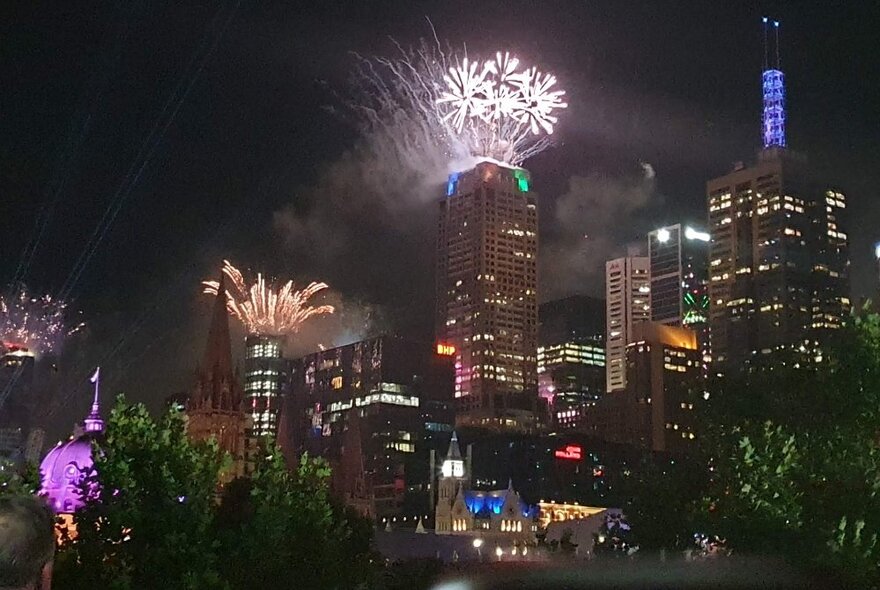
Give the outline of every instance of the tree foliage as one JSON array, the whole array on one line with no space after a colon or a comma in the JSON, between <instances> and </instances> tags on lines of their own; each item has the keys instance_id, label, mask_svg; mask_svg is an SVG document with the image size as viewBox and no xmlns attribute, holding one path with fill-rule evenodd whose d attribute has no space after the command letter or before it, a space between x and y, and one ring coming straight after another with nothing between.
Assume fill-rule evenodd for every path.
<instances>
[{"instance_id":1,"label":"tree foliage","mask_svg":"<svg viewBox=\"0 0 880 590\"><path fill-rule=\"evenodd\" d=\"M880 524L880 319L877 315L855 316L837 340L807 365L792 357L768 370L726 384L718 398L714 423L716 476L705 500L708 523L728 539L732 550L782 553L802 563L838 568L859 582L875 577L880 565L880 547L877 536Z\"/></svg>"},{"instance_id":2,"label":"tree foliage","mask_svg":"<svg viewBox=\"0 0 880 590\"><path fill-rule=\"evenodd\" d=\"M39 469L31 464L27 464L20 466L10 461L0 461L0 497L17 496L24 496L36 494L40 487Z\"/></svg>"},{"instance_id":3,"label":"tree foliage","mask_svg":"<svg viewBox=\"0 0 880 590\"><path fill-rule=\"evenodd\" d=\"M107 422L106 436L94 445L95 469L81 485L87 505L73 517L77 535L64 541L56 561L56 587L63 589L183 589L308 588L353 588L363 584L372 572L373 558L369 551L372 525L334 505L328 496L328 467L322 461L303 457L296 470L289 472L278 449L271 445L262 453L252 478L233 480L221 490L219 482L225 460L214 442L194 443L186 437L185 416L173 409L155 421L142 405L129 405L120 397Z\"/></svg>"},{"instance_id":4,"label":"tree foliage","mask_svg":"<svg viewBox=\"0 0 880 590\"><path fill-rule=\"evenodd\" d=\"M189 589L222 587L217 571L217 545L210 534L215 505L215 493L222 460L214 443L194 444L186 437L184 415L173 409L155 421L142 404L129 405L120 397L107 422L106 436L93 447L94 471L84 480L82 488L87 505L73 517L77 537L64 543L60 552L57 574L60 587L79 588L107 587L116 589L139 588Z\"/></svg>"},{"instance_id":5,"label":"tree foliage","mask_svg":"<svg viewBox=\"0 0 880 590\"><path fill-rule=\"evenodd\" d=\"M222 542L223 574L233 588L288 588L294 579L299 586L311 588L354 588L370 577L375 560L369 549L372 533L371 524L330 501L328 488L329 468L324 461L303 455L297 468L291 471L286 468L283 456L277 447L270 447L269 452L261 458L249 484L241 483L226 490L219 513L228 515L243 514L247 517L218 522Z\"/></svg>"}]
</instances>

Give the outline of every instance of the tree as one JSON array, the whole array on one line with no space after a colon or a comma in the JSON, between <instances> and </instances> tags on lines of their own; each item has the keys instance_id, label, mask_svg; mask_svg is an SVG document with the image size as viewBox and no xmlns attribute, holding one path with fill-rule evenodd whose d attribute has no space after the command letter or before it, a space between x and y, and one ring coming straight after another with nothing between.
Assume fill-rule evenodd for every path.
<instances>
[{"instance_id":1,"label":"tree","mask_svg":"<svg viewBox=\"0 0 880 590\"><path fill-rule=\"evenodd\" d=\"M375 558L370 551L372 525L351 512L332 503L329 496L329 469L324 461L303 455L296 470L289 471L278 448L270 445L265 455L259 460L247 494L241 489L226 491L219 513L242 512L248 517L232 522L218 522L221 537L222 573L232 588L289 588L292 580L299 586L309 588L354 588L366 582L373 574Z\"/></svg>"},{"instance_id":2,"label":"tree","mask_svg":"<svg viewBox=\"0 0 880 590\"><path fill-rule=\"evenodd\" d=\"M804 353L777 358L774 365L736 379L721 380L713 389L708 444L710 450L712 476L697 517L704 519L706 531L725 538L731 550L741 553L771 553L785 556L801 564L836 568L858 583L877 583L880 566L880 450L880 316L864 314L852 319L834 342L821 352L808 352L812 358L805 362Z\"/></svg>"},{"instance_id":3,"label":"tree","mask_svg":"<svg viewBox=\"0 0 880 590\"><path fill-rule=\"evenodd\" d=\"M627 482L624 489L627 501L624 507L627 518L638 535L640 550L652 551L671 550L684 550L692 547L694 532L700 528L695 518L702 505L709 474L703 457L698 455L687 457L644 457Z\"/></svg>"},{"instance_id":4,"label":"tree","mask_svg":"<svg viewBox=\"0 0 880 590\"><path fill-rule=\"evenodd\" d=\"M11 496L34 495L40 490L40 482L39 471L33 464L26 464L20 467L14 463L9 461L0 461L0 497Z\"/></svg>"},{"instance_id":5,"label":"tree","mask_svg":"<svg viewBox=\"0 0 880 590\"><path fill-rule=\"evenodd\" d=\"M222 587L217 566L216 544L211 534L218 477L223 462L215 443L193 443L186 437L184 416L174 408L157 420L152 419L142 404L128 405L121 395L107 422L106 435L100 443L93 446L94 470L82 483L85 507L73 517L77 536L61 545L56 568L57 586L61 588L159 588L166 590Z\"/></svg>"}]
</instances>

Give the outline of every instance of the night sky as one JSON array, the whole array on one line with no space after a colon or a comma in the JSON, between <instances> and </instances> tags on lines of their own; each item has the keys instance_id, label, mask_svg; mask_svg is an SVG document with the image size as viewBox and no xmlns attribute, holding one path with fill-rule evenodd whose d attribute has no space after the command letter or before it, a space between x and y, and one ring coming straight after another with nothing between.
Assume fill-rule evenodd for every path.
<instances>
[{"instance_id":1,"label":"night sky","mask_svg":"<svg viewBox=\"0 0 880 590\"><path fill-rule=\"evenodd\" d=\"M318 342L331 346L381 329L430 338L432 314L434 198L443 193L415 196L398 187L381 196L358 179L390 173L356 166L364 142L339 105L350 92L354 54L393 54L392 37L405 46L431 35L428 17L441 38L475 56L505 49L557 75L570 104L560 120L555 147L527 162L541 205L541 297L603 292L601 264L658 224L705 220L705 180L727 172L735 160L752 161L760 140L761 16L765 14L782 22L782 66L787 78L789 147L807 154L816 169L849 196L854 297L870 295L877 287L872 243L880 238L880 117L879 9L858 1L836 9L805 2L359 1L355 2L152 2L4 2L0 17L0 285L21 277L33 292L68 293L72 308L88 326L68 343L61 365L66 389L54 404L53 419L63 431L86 410L90 367L101 362L110 394L122 391L155 407L169 394L188 389L205 340L208 303L197 285L201 279L217 275L224 256L243 267L298 281L326 280L344 312L332 322L317 324L290 349L304 352Z\"/></svg>"}]
</instances>

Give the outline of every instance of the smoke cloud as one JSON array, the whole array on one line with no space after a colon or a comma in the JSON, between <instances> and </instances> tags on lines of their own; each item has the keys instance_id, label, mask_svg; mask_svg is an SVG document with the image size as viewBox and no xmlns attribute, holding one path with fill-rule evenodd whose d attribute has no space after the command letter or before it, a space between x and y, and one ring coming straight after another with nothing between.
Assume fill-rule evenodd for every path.
<instances>
[{"instance_id":1,"label":"smoke cloud","mask_svg":"<svg viewBox=\"0 0 880 590\"><path fill-rule=\"evenodd\" d=\"M601 296L604 292L604 263L615 256L624 254L635 236L632 232L639 229L638 217L661 200L655 191L655 171L650 164L642 163L639 171L618 177L597 173L586 176L574 176L569 179L568 190L557 199L542 243L540 253L541 292L542 300L549 300L575 293L587 293Z\"/></svg>"},{"instance_id":2,"label":"smoke cloud","mask_svg":"<svg viewBox=\"0 0 880 590\"><path fill-rule=\"evenodd\" d=\"M295 258L298 273L307 273L327 282L333 290L346 294L337 317L313 322L315 329L322 325L327 330L314 341L328 346L345 339L343 334L367 336L361 319L365 317L371 330L390 330L430 337L436 207L450 163L432 146L426 146L419 152L389 136L389 131L367 135L353 148L323 170L314 184L296 189L292 202L274 214L274 227L281 239L285 253ZM396 311L393 315L385 315L377 301Z\"/></svg>"}]
</instances>

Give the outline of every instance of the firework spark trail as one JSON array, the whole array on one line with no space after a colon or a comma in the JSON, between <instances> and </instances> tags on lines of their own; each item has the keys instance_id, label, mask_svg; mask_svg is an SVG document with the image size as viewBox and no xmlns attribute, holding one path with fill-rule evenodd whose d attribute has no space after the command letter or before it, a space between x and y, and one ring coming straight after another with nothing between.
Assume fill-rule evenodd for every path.
<instances>
[{"instance_id":1,"label":"firework spark trail","mask_svg":"<svg viewBox=\"0 0 880 590\"><path fill-rule=\"evenodd\" d=\"M64 339L81 329L83 324L68 326L65 322L66 303L62 300L46 295L39 297L31 296L21 284L11 297L0 297L0 340L6 348L17 347L27 348L31 352L37 355L59 352Z\"/></svg>"},{"instance_id":2,"label":"firework spark trail","mask_svg":"<svg viewBox=\"0 0 880 590\"><path fill-rule=\"evenodd\" d=\"M258 274L254 283L249 288L243 274L228 261L224 260L223 274L232 282L232 289L226 289L227 306L230 313L242 322L248 332L252 334L273 335L284 335L296 333L304 321L314 316L333 313L335 308L329 305L315 306L306 305L310 298L329 287L324 283L313 282L302 290L296 291L292 281L288 281L278 290L273 289L266 281L262 274ZM204 294L218 295L219 281L203 281Z\"/></svg>"},{"instance_id":3,"label":"firework spark trail","mask_svg":"<svg viewBox=\"0 0 880 590\"><path fill-rule=\"evenodd\" d=\"M355 73L355 85L360 91L348 104L359 117L362 131L374 139L380 133L400 157L412 156L417 160L438 154L445 160L447 172L486 156L516 166L550 146L549 138L557 121L556 112L566 107L563 90L553 90L557 78L533 68L521 68L520 61L506 52L499 52L490 60L472 60L465 56L460 59L454 50L444 48L435 35L432 43L424 40L417 47L406 49L395 42L398 52L395 57L364 57L357 55L358 63Z\"/></svg>"}]
</instances>

